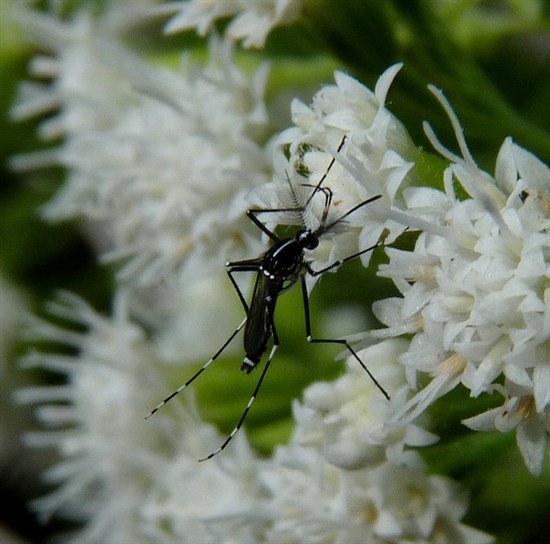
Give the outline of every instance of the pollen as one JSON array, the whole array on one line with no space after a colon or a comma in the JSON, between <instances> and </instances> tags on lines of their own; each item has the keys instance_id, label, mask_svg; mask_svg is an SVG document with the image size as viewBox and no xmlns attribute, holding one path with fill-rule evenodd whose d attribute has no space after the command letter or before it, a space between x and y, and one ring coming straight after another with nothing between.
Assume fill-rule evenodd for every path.
<instances>
[{"instance_id":1,"label":"pollen","mask_svg":"<svg viewBox=\"0 0 550 544\"><path fill-rule=\"evenodd\" d=\"M446 374L452 376L459 375L465 370L467 362L466 358L464 356L457 353L454 353L442 362L437 366L434 372L435 375Z\"/></svg>"}]
</instances>

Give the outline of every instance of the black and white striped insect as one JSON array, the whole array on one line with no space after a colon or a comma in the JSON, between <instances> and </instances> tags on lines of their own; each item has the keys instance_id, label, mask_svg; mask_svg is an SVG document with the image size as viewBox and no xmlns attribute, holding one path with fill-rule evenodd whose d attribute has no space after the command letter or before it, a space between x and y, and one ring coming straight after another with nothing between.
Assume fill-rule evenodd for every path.
<instances>
[{"instance_id":1,"label":"black and white striped insect","mask_svg":"<svg viewBox=\"0 0 550 544\"><path fill-rule=\"evenodd\" d=\"M271 209L249 209L246 216L272 241L272 246L262 255L254 259L226 263L226 270L244 308L246 317L213 356L188 380L160 403L148 414L148 418L198 378L222 353L244 326L244 358L240 369L249 375L258 365L272 340L272 348L251 397L234 429L218 448L200 461L211 459L225 448L242 425L258 393L279 345L279 340L274 321L274 315L278 297L297 283L301 284L305 317L306 338L309 343L343 344L365 371L385 397L389 396L345 338L313 338L311 330L311 320L306 275L318 276L377 247L369 247L317 270L312 269L307 260L307 252L317 248L323 235L331 231L359 209L379 199L382 195L376 195L361 202L328 221L333 195L332 189L323 185L336 159L332 158L322 178L314 185L302 184L312 189L303 206ZM258 219L259 214L280 213L300 213L303 225L293 237L281 238ZM324 195L324 205L319 226L315 229L307 228L302 216L318 193ZM238 272L253 272L256 276L250 304L246 300L233 274ZM344 137L337 150L337 154L341 151L346 139Z\"/></svg>"}]
</instances>

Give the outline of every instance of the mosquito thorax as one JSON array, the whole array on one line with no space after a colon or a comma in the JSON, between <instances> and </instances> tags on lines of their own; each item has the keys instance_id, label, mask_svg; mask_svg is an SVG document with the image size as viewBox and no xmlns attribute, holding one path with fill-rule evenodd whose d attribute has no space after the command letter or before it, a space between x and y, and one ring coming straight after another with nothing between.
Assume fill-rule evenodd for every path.
<instances>
[{"instance_id":1,"label":"mosquito thorax","mask_svg":"<svg viewBox=\"0 0 550 544\"><path fill-rule=\"evenodd\" d=\"M319 244L319 240L317 235L308 228L304 228L299 231L296 236L296 240L303 249L314 250Z\"/></svg>"}]
</instances>

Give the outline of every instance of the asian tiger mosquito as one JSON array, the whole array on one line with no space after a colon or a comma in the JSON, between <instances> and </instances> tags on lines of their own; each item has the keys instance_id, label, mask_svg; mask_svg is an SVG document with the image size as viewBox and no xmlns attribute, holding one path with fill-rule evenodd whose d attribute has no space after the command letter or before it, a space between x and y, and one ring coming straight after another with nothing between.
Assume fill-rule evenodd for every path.
<instances>
[{"instance_id":1,"label":"asian tiger mosquito","mask_svg":"<svg viewBox=\"0 0 550 544\"><path fill-rule=\"evenodd\" d=\"M273 344L264 368L249 400L237 424L221 445L214 451L198 461L209 460L222 451L241 427L259 391L279 344L279 340L274 321L274 314L278 297L300 281L302 292L305 317L306 338L309 343L323 343L342 344L358 362L385 397L389 400L389 395L368 369L346 339L312 338L309 299L305 278L306 274L317 276L374 249L378 244L362 250L315 271L305 260L306 251L315 249L319 244L321 236L329 231L359 209L380 198L383 195L376 195L359 203L329 222L327 221L333 195L332 190L323 184L335 162L333 157L321 179L315 185L303 184L313 188L303 206L297 207L270 209L249 209L246 216L274 243L262 256L252 259L225 263L226 271L247 315L221 347L194 375L156 406L146 417L146 420L193 382L217 359L244 326L244 358L240 369L248 375L259 364L271 338ZM302 225L294 237L281 238L260 221L257 216L263 213L276 213L291 212L303 214L317 193L323 193L325 201L319 227L314 230ZM255 272L256 276L250 306L247 302L233 275L237 272ZM346 140L344 136L337 149L338 154L341 150Z\"/></svg>"}]
</instances>

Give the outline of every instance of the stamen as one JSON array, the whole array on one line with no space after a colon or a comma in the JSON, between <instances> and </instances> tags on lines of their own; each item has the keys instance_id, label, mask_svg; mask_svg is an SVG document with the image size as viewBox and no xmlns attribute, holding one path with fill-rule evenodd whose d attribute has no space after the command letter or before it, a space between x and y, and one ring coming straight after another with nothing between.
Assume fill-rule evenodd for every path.
<instances>
[{"instance_id":1,"label":"stamen","mask_svg":"<svg viewBox=\"0 0 550 544\"><path fill-rule=\"evenodd\" d=\"M445 374L449 376L457 376L461 374L465 370L467 362L466 358L462 354L454 353L446 359L437 366L432 375L440 375Z\"/></svg>"},{"instance_id":2,"label":"stamen","mask_svg":"<svg viewBox=\"0 0 550 544\"><path fill-rule=\"evenodd\" d=\"M478 168L469 150L464 136L463 129L452 107L441 90L430 84L428 88L440 103L447 114L452 125L463 159L471 166ZM444 149L445 149L439 141L430 127L430 132L433 136L436 142ZM460 162L455 159L449 159L455 162ZM450 151L446 150L449 154L454 155ZM443 152L442 156L446 156ZM429 139L428 133L426 134Z\"/></svg>"}]
</instances>

